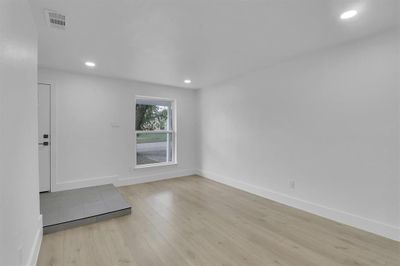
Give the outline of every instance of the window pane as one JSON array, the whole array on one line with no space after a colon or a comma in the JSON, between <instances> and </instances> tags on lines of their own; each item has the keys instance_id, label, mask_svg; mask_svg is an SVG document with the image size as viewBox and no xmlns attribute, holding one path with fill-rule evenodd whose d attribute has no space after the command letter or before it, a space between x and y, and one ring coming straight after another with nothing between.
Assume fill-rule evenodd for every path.
<instances>
[{"instance_id":1,"label":"window pane","mask_svg":"<svg viewBox=\"0 0 400 266\"><path fill-rule=\"evenodd\" d=\"M171 122L169 118L170 109L168 105L164 104L165 105L157 104L144 104L140 103L136 105L136 130L141 131L164 130L171 130L170 126Z\"/></svg>"},{"instance_id":2,"label":"window pane","mask_svg":"<svg viewBox=\"0 0 400 266\"><path fill-rule=\"evenodd\" d=\"M137 156L137 165L168 162L172 162L172 152L173 142L172 133L137 133L137 142L136 146Z\"/></svg>"}]
</instances>

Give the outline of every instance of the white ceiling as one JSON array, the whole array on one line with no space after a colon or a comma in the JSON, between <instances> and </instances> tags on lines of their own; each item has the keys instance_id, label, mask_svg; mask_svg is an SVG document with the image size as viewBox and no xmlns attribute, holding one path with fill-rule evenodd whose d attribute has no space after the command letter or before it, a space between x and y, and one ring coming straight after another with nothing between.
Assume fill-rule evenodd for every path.
<instances>
[{"instance_id":1,"label":"white ceiling","mask_svg":"<svg viewBox=\"0 0 400 266\"><path fill-rule=\"evenodd\" d=\"M34 13L39 29L39 65L47 67L114 77L138 80L169 85L192 88L204 87L251 70L273 64L289 56L341 43L380 31L398 24L399 14L399 0L198 0L31 0ZM66 15L67 27L65 31L51 28L45 23L43 8L53 9ZM359 16L349 21L341 21L339 17L341 12L355 7L359 12ZM96 62L96 68L88 69L84 64L85 60ZM185 78L193 79L193 83L189 85L182 83Z\"/></svg>"}]
</instances>

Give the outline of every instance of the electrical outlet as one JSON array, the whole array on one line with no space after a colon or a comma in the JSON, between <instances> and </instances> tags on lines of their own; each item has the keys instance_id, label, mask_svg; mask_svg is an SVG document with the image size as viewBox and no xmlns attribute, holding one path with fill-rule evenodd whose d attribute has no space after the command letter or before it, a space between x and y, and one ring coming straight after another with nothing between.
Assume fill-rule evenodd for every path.
<instances>
[{"instance_id":1,"label":"electrical outlet","mask_svg":"<svg viewBox=\"0 0 400 266\"><path fill-rule=\"evenodd\" d=\"M291 189L295 189L296 184L294 179L290 179L289 182L289 186Z\"/></svg>"},{"instance_id":2,"label":"electrical outlet","mask_svg":"<svg viewBox=\"0 0 400 266\"><path fill-rule=\"evenodd\" d=\"M120 128L120 124L117 122L110 122L111 127L114 128Z\"/></svg>"}]
</instances>

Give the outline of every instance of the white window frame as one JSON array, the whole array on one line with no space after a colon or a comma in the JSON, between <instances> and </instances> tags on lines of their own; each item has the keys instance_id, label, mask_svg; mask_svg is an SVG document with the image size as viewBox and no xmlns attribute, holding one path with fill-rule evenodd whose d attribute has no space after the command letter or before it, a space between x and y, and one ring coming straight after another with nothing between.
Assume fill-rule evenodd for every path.
<instances>
[{"instance_id":1,"label":"white window frame","mask_svg":"<svg viewBox=\"0 0 400 266\"><path fill-rule=\"evenodd\" d=\"M135 98L134 111L134 135L135 139L134 158L134 168L138 169L142 168L146 168L163 166L174 165L178 164L177 159L177 114L176 101L175 99L155 97L149 96L141 96L137 95ZM171 103L171 107L169 111L173 114L168 113L168 117L172 118L172 129L168 128L167 130L160 130L148 131L136 130L136 104L139 99L148 100L154 100L167 101ZM156 133L171 133L173 142L172 149L172 160L168 161L169 152L167 152L167 162L156 163L146 164L137 164L137 135L140 133L152 134ZM171 125L168 123L168 127ZM167 135L169 139L169 134ZM168 143L167 146L168 148Z\"/></svg>"}]
</instances>

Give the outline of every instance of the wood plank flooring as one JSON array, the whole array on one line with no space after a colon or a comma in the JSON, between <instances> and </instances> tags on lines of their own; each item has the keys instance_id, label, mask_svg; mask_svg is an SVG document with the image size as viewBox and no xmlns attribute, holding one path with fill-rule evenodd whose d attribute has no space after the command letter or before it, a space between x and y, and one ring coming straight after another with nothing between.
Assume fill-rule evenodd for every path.
<instances>
[{"instance_id":1,"label":"wood plank flooring","mask_svg":"<svg viewBox=\"0 0 400 266\"><path fill-rule=\"evenodd\" d=\"M192 176L118 188L133 206L131 215L51 234L44 236L39 256L38 265L102 265L106 266L123 265L169 265L173 266L188 265L267 265L320 266L343 265L400 266L400 244L396 242L289 207L197 176Z\"/></svg>"}]
</instances>

